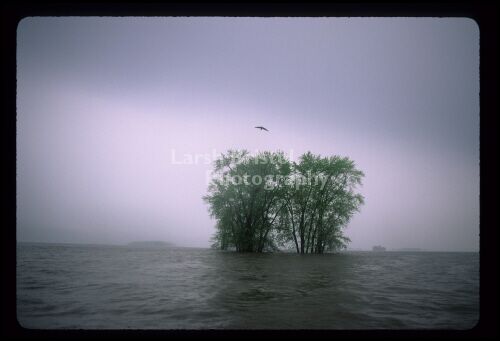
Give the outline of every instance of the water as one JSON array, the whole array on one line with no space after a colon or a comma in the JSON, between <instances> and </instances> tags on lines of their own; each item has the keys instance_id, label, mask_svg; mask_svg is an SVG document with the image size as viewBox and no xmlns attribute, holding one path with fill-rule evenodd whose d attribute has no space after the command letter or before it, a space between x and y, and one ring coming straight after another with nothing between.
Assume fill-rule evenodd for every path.
<instances>
[{"instance_id":1,"label":"water","mask_svg":"<svg viewBox=\"0 0 500 341\"><path fill-rule=\"evenodd\" d=\"M257 254L241 254L194 248L142 249L123 246L90 246L35 244L17 244L17 301L18 321L26 328L94 328L175 329L219 328L240 329L257 328L292 329L409 329L469 329L477 323L479 311L479 257L477 253L383 252L348 252L335 255Z\"/></svg>"}]
</instances>

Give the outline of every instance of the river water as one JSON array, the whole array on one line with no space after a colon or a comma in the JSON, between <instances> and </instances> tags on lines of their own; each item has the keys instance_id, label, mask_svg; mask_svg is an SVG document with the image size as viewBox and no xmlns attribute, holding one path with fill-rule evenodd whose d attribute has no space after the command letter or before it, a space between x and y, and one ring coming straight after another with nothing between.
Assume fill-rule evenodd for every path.
<instances>
[{"instance_id":1,"label":"river water","mask_svg":"<svg viewBox=\"0 0 500 341\"><path fill-rule=\"evenodd\" d=\"M17 247L17 319L24 328L145 329L365 329L469 329L477 323L479 312L479 253L412 252L344 252L339 254L301 255L287 253L265 254L242 254L197 248L138 248L123 246L95 246L19 243Z\"/></svg>"}]
</instances>

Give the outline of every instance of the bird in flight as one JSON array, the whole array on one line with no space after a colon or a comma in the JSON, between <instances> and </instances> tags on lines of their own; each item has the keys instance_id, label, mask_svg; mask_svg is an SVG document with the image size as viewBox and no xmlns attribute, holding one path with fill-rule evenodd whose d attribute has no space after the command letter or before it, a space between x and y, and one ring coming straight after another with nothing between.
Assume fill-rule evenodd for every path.
<instances>
[{"instance_id":1,"label":"bird in flight","mask_svg":"<svg viewBox=\"0 0 500 341\"><path fill-rule=\"evenodd\" d=\"M262 126L256 126L255 128L262 130L269 131L269 130Z\"/></svg>"}]
</instances>

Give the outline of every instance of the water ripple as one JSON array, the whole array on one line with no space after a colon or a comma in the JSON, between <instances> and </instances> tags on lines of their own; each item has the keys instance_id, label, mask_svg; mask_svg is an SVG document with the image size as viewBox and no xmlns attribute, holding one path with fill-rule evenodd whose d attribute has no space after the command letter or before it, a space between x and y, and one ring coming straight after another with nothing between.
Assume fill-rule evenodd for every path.
<instances>
[{"instance_id":1,"label":"water ripple","mask_svg":"<svg viewBox=\"0 0 500 341\"><path fill-rule=\"evenodd\" d=\"M472 327L478 319L479 283L479 255L472 253L384 253L354 252L336 255L312 255L305 257L293 254L239 254L192 248L174 248L160 250L97 246L70 246L35 244L20 244L18 248L17 295L18 319L23 326L30 328L141 328L165 329L176 328L291 328L295 329L326 328L340 329L449 328L463 329Z\"/></svg>"}]
</instances>

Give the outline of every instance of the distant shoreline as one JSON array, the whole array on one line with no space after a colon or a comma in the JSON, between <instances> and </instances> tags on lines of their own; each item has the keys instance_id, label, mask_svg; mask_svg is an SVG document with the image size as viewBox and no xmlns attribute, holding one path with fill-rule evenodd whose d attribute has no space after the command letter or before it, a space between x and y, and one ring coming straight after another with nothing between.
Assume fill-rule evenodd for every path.
<instances>
[{"instance_id":1,"label":"distant shoreline","mask_svg":"<svg viewBox=\"0 0 500 341\"><path fill-rule=\"evenodd\" d=\"M32 244L51 245L74 246L81 246L122 247L132 247L138 248L138 246L128 245L135 242L133 242L122 244L96 243L87 243L65 242L51 242L29 241L16 241L16 244ZM417 251L407 250L389 250L377 252L370 250L357 249L355 250L342 250L337 253L368 253L373 254L396 253L479 253L479 251L464 251L430 250L421 250ZM173 245L166 246L164 247L179 248L187 248L208 249L212 249L208 246L205 247L201 246L189 246ZM276 254L282 254L287 252L276 252ZM146 246L143 247L147 248Z\"/></svg>"},{"instance_id":2,"label":"distant shoreline","mask_svg":"<svg viewBox=\"0 0 500 341\"><path fill-rule=\"evenodd\" d=\"M16 241L16 244L26 244L49 245L73 246L88 246L111 247L122 247L139 248L138 246L128 245L135 242L124 243L122 244L98 243L88 243L66 242L55 242L25 241ZM169 246L165 246L166 249L167 247L174 248L195 248L208 249L211 247L195 246L188 246L172 244L167 245ZM142 247L147 248L147 245Z\"/></svg>"},{"instance_id":3,"label":"distant shoreline","mask_svg":"<svg viewBox=\"0 0 500 341\"><path fill-rule=\"evenodd\" d=\"M349 252L360 252L377 254L392 253L479 253L479 251L472 251L458 250L460 251L455 250L451 251L445 250L404 250L403 249L399 250L399 249L380 251L367 250L363 250L359 249L360 250L347 250L339 251L344 253Z\"/></svg>"},{"instance_id":4,"label":"distant shoreline","mask_svg":"<svg viewBox=\"0 0 500 341\"><path fill-rule=\"evenodd\" d=\"M128 243L125 245L129 247L146 248L163 248L174 247L176 246L172 243L163 241L133 241Z\"/></svg>"}]
</instances>

